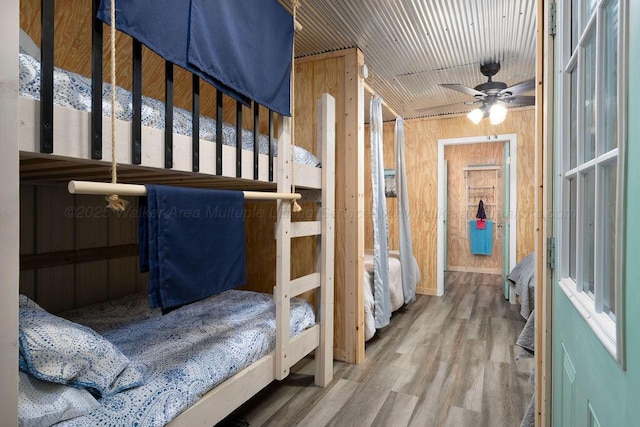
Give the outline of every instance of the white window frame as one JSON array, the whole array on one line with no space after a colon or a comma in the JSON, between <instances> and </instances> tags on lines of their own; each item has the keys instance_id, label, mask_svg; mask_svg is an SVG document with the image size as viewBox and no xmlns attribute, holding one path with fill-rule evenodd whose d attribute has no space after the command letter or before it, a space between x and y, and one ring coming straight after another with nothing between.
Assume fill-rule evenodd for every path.
<instances>
[{"instance_id":1,"label":"white window frame","mask_svg":"<svg viewBox=\"0 0 640 427\"><path fill-rule=\"evenodd\" d=\"M617 147L604 153L600 147L604 144L603 131L603 117L600 112L603 108L604 87L603 54L605 9L611 0L598 0L594 11L585 24L583 16L578 19L580 35L576 48L572 50L571 17L571 0L562 0L559 5L560 16L558 29L560 52L559 107L560 114L558 128L559 169L558 186L559 205L566 215L560 215L559 221L558 258L559 270L557 275L559 288L564 292L604 346L621 366L625 368L624 345L624 288L623 284L624 204L625 185L624 178L627 114L626 104L627 96L627 0L618 0L619 14L618 22L617 115ZM598 219L604 209L595 195L594 268L594 294L583 288L583 268L584 248L582 228L584 218L581 194L583 182L583 172L595 171L595 183L596 195L601 191L602 183L599 170L613 162L617 165L614 265L615 319L603 311L603 275L598 262L604 255L599 241L603 235L603 224ZM583 162L583 150L584 74L580 75L580 70L584 69L584 45L591 31L595 31L596 50L595 95L596 152L593 159ZM570 141L571 73L578 66L577 85L577 119L576 134L577 166L570 168ZM570 262L570 178L576 179L576 281L569 276ZM580 13L584 12L583 0L572 0L581 2Z\"/></svg>"}]
</instances>

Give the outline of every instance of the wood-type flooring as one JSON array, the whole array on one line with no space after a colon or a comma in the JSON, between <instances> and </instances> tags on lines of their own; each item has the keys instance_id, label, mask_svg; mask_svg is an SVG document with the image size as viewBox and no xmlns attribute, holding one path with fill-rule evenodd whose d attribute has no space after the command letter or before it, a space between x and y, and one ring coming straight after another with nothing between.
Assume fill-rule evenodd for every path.
<instances>
[{"instance_id":1,"label":"wood-type flooring","mask_svg":"<svg viewBox=\"0 0 640 427\"><path fill-rule=\"evenodd\" d=\"M418 296L416 301L395 313L389 326L377 332L375 337L367 343L365 363L357 365L335 362L334 379L326 388L314 387L313 382L313 359L305 359L294 367L290 376L282 382L274 382L234 412L234 416L247 421L250 426L377 426L518 427L533 393L533 387L528 381L534 359L515 359L521 349L514 344L525 322L519 313L519 305L511 305L502 297L501 276L469 273L449 272L446 277L445 297Z\"/></svg>"}]
</instances>

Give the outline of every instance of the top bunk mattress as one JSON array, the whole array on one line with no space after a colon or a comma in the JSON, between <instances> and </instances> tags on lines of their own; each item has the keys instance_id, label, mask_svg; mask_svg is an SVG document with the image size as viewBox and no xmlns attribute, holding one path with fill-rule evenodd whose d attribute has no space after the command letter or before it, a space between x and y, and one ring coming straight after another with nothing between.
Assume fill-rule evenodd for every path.
<instances>
[{"instance_id":1,"label":"top bunk mattress","mask_svg":"<svg viewBox=\"0 0 640 427\"><path fill-rule=\"evenodd\" d=\"M87 415L63 422L69 426L104 425L164 425L194 403L209 390L275 349L275 305L271 295L247 291L230 290L162 315L159 309L151 309L144 294L64 313L63 317L93 329L118 347L144 374L144 385L100 399L100 407ZM290 336L295 336L316 323L312 307L304 300L293 298L291 302Z\"/></svg>"},{"instance_id":2,"label":"top bunk mattress","mask_svg":"<svg viewBox=\"0 0 640 427\"><path fill-rule=\"evenodd\" d=\"M54 104L64 107L85 112L91 112L91 79L56 67L54 71ZM39 60L26 53L19 53L19 94L26 98L40 100L41 69ZM147 127L164 131L165 109L165 102L142 96L142 124ZM116 93L115 115L118 120L131 122L133 117L132 98L132 93L122 88L117 86ZM192 112L174 106L173 127L173 133L190 137L192 133ZM216 120L205 116L200 116L199 133L200 139L216 142L217 137ZM293 146L293 155L295 163L317 167L321 166L318 158L308 151L298 146ZM236 126L223 122L222 139L223 145L236 147ZM102 101L102 111L105 116L110 117L112 113L111 96L111 85L103 82ZM241 138L243 150L253 151L254 144L252 131L243 128ZM268 155L269 139L266 135L259 134L258 139L258 150L260 154ZM272 146L272 151L277 157L277 141Z\"/></svg>"}]
</instances>

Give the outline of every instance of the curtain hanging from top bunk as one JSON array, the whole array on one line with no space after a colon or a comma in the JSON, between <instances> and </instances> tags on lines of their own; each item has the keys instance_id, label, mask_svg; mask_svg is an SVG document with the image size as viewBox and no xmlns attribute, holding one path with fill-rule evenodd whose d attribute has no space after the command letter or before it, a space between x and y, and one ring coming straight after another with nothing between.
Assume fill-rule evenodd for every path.
<instances>
[{"instance_id":1,"label":"curtain hanging from top bunk","mask_svg":"<svg viewBox=\"0 0 640 427\"><path fill-rule=\"evenodd\" d=\"M382 328L390 323L391 311L388 264L388 230L384 175L382 134L383 130L382 109L382 99L375 95L371 100L370 109L370 125L373 207L374 266L374 291L375 312L374 316L376 328Z\"/></svg>"},{"instance_id":2,"label":"curtain hanging from top bunk","mask_svg":"<svg viewBox=\"0 0 640 427\"><path fill-rule=\"evenodd\" d=\"M405 163L405 145L404 120L399 116L396 120L395 135L396 175L397 195L398 201L397 205L398 209L399 227L399 243L403 291L405 304L415 300L416 294L416 285L420 279L420 273L419 268L413 254L412 236L410 219L409 200L409 195L407 187L407 183Z\"/></svg>"},{"instance_id":3,"label":"curtain hanging from top bunk","mask_svg":"<svg viewBox=\"0 0 640 427\"><path fill-rule=\"evenodd\" d=\"M274 0L138 0L134 1L118 1L116 5L116 27L140 41L165 59L198 75L225 93L248 105L253 100L283 115L290 116L290 78L294 23L290 14ZM110 0L102 0L97 17L110 24Z\"/></svg>"}]
</instances>

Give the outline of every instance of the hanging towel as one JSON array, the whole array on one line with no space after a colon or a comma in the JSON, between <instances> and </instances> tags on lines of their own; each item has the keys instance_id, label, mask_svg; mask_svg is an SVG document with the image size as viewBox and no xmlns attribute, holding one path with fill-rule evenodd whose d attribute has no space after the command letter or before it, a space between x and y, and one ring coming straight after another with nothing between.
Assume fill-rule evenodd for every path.
<instances>
[{"instance_id":1,"label":"hanging towel","mask_svg":"<svg viewBox=\"0 0 640 427\"><path fill-rule=\"evenodd\" d=\"M482 202L482 198L479 202L476 217L476 227L479 229L485 229L486 225L485 223L486 217L486 215L483 200Z\"/></svg>"},{"instance_id":2,"label":"hanging towel","mask_svg":"<svg viewBox=\"0 0 640 427\"><path fill-rule=\"evenodd\" d=\"M244 215L244 196L240 191L210 190L151 185L147 185L147 198L140 198L139 233L140 270L149 272L148 292L152 307L161 307L164 311L246 284L246 269Z\"/></svg>"},{"instance_id":3,"label":"hanging towel","mask_svg":"<svg viewBox=\"0 0 640 427\"><path fill-rule=\"evenodd\" d=\"M471 253L477 255L492 255L492 241L493 221L488 219L485 223L485 229L480 229L478 228L475 220L469 220L469 232Z\"/></svg>"}]
</instances>

